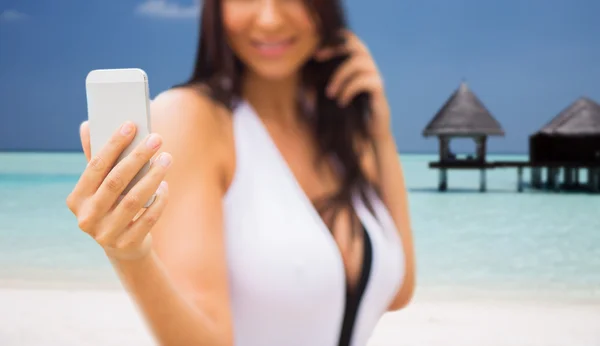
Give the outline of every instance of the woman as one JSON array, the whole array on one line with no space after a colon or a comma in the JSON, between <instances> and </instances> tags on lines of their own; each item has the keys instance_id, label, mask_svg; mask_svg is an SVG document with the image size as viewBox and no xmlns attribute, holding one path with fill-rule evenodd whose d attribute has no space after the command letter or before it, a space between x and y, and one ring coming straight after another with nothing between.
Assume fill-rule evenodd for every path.
<instances>
[{"instance_id":1,"label":"woman","mask_svg":"<svg viewBox=\"0 0 600 346\"><path fill-rule=\"evenodd\" d=\"M302 346L365 345L382 313L406 306L414 289L414 257L405 186L390 126L390 112L379 73L367 49L356 36L346 30L341 5L336 0L205 0L196 68L190 82L160 94L151 104L153 135L114 168L115 159L134 136L135 127L125 123L96 157L90 158L88 124L81 126L82 143L89 163L67 201L81 227L101 245L161 345L205 345ZM144 162L153 158L152 170L117 204L117 197ZM142 210L143 203L156 191L158 197L148 209Z\"/></svg>"}]
</instances>

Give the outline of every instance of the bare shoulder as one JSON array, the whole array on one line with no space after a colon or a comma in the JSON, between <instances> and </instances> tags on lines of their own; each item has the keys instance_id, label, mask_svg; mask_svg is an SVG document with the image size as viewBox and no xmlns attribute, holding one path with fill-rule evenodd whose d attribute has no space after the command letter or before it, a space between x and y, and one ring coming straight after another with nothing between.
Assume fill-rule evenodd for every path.
<instances>
[{"instance_id":1,"label":"bare shoulder","mask_svg":"<svg viewBox=\"0 0 600 346\"><path fill-rule=\"evenodd\" d=\"M234 160L233 155L233 139L231 118L228 110L212 100L201 91L190 88L178 88L165 91L155 97L151 104L152 123L152 130L162 136L164 143L161 151L168 151L173 157L173 165L171 172L176 173L181 170L193 172L196 165L201 164L206 167L208 163L215 169L219 169L226 180Z\"/></svg>"},{"instance_id":2,"label":"bare shoulder","mask_svg":"<svg viewBox=\"0 0 600 346\"><path fill-rule=\"evenodd\" d=\"M153 120L163 120L162 118L166 116L169 120L175 117L184 117L188 120L193 120L206 121L216 118L213 116L197 116L203 114L214 113L219 106L204 93L199 89L188 87L186 88L183 87L179 88L175 88L164 91L158 95L152 100L151 105Z\"/></svg>"},{"instance_id":3,"label":"bare shoulder","mask_svg":"<svg viewBox=\"0 0 600 346\"><path fill-rule=\"evenodd\" d=\"M226 131L227 124L225 114L226 110L201 92L190 88L179 88L165 91L160 94L151 102L152 126L154 131L160 132L162 136L166 136L175 141L181 140L186 141L192 141L194 144L215 146L223 143L222 138L222 131ZM198 146L191 146L190 150Z\"/></svg>"}]
</instances>

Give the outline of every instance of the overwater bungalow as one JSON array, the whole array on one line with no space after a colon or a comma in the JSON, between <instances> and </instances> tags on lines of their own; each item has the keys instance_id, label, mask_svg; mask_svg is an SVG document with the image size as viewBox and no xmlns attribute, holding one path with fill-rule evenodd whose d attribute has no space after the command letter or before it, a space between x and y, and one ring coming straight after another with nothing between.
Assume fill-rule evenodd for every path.
<instances>
[{"instance_id":1,"label":"overwater bungalow","mask_svg":"<svg viewBox=\"0 0 600 346\"><path fill-rule=\"evenodd\" d=\"M529 137L529 160L532 165L531 184L533 188L545 188L565 190L583 190L600 191L600 104L586 97L581 97L563 110L547 124ZM585 183L580 180L580 173L583 169L588 174ZM545 169L547 178L543 182L542 173ZM562 172L562 182L559 180Z\"/></svg>"},{"instance_id":2,"label":"overwater bungalow","mask_svg":"<svg viewBox=\"0 0 600 346\"><path fill-rule=\"evenodd\" d=\"M448 184L448 169L477 169L481 170L480 181L480 190L484 191L486 187L486 169L488 165L486 158L487 136L504 136L505 132L500 124L476 95L468 88L467 83L463 81L447 100L422 132L424 137L437 136L439 141L439 161L430 163L430 167L439 169L439 180L438 187L439 191L446 191ZM474 156L460 157L451 152L450 143L453 138L470 138L474 140L476 148Z\"/></svg>"},{"instance_id":3,"label":"overwater bungalow","mask_svg":"<svg viewBox=\"0 0 600 346\"><path fill-rule=\"evenodd\" d=\"M517 168L517 191L523 191L523 168L531 168L531 181L530 186L534 189L545 189L558 191L567 190L580 190L600 193L600 104L587 97L580 98L564 109L548 123L529 137L529 160L517 161L486 161L487 136L504 136L505 133L500 124L482 102L469 88L463 81L423 130L423 137L437 136L439 141L439 161L429 163L429 167L439 170L438 191L448 190L448 171L454 169L475 169L480 171L480 191L486 191L486 169L505 168ZM473 156L460 157L451 152L450 143L453 138L473 138L477 149ZM588 174L586 180L580 179L582 171Z\"/></svg>"}]
</instances>

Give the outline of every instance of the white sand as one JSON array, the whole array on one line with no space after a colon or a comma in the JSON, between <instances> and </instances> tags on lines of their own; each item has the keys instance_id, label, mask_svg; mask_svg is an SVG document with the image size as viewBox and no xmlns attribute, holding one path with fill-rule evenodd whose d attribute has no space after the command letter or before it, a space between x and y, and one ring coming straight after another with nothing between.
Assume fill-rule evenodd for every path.
<instances>
[{"instance_id":1,"label":"white sand","mask_svg":"<svg viewBox=\"0 0 600 346\"><path fill-rule=\"evenodd\" d=\"M426 346L445 345L476 346L567 346L600 346L600 305L580 304L539 303L478 301L459 301L425 299L417 297L413 303L403 311L389 314L383 318L373 336L369 346L401 346L405 345ZM134 345L138 346L153 345L141 319L125 293L119 290L90 291L0 289L0 346L39 346Z\"/></svg>"}]
</instances>

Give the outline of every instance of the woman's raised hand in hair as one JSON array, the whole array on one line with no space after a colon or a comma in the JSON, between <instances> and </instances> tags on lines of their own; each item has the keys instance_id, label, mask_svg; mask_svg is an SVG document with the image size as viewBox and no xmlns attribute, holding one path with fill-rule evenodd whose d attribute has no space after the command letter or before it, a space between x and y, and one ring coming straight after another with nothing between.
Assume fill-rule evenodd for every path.
<instances>
[{"instance_id":1,"label":"woman's raised hand in hair","mask_svg":"<svg viewBox=\"0 0 600 346\"><path fill-rule=\"evenodd\" d=\"M329 82L326 93L331 98L336 99L339 105L343 107L350 103L354 97L364 92L370 93L372 115L370 125L371 133L375 139L389 135L391 130L390 109L384 89L383 79L369 50L363 42L353 33L347 30L341 33L345 39L343 45L332 47L325 47L316 52L315 58L322 61L330 59L336 56L350 54L349 58L337 69Z\"/></svg>"}]
</instances>

